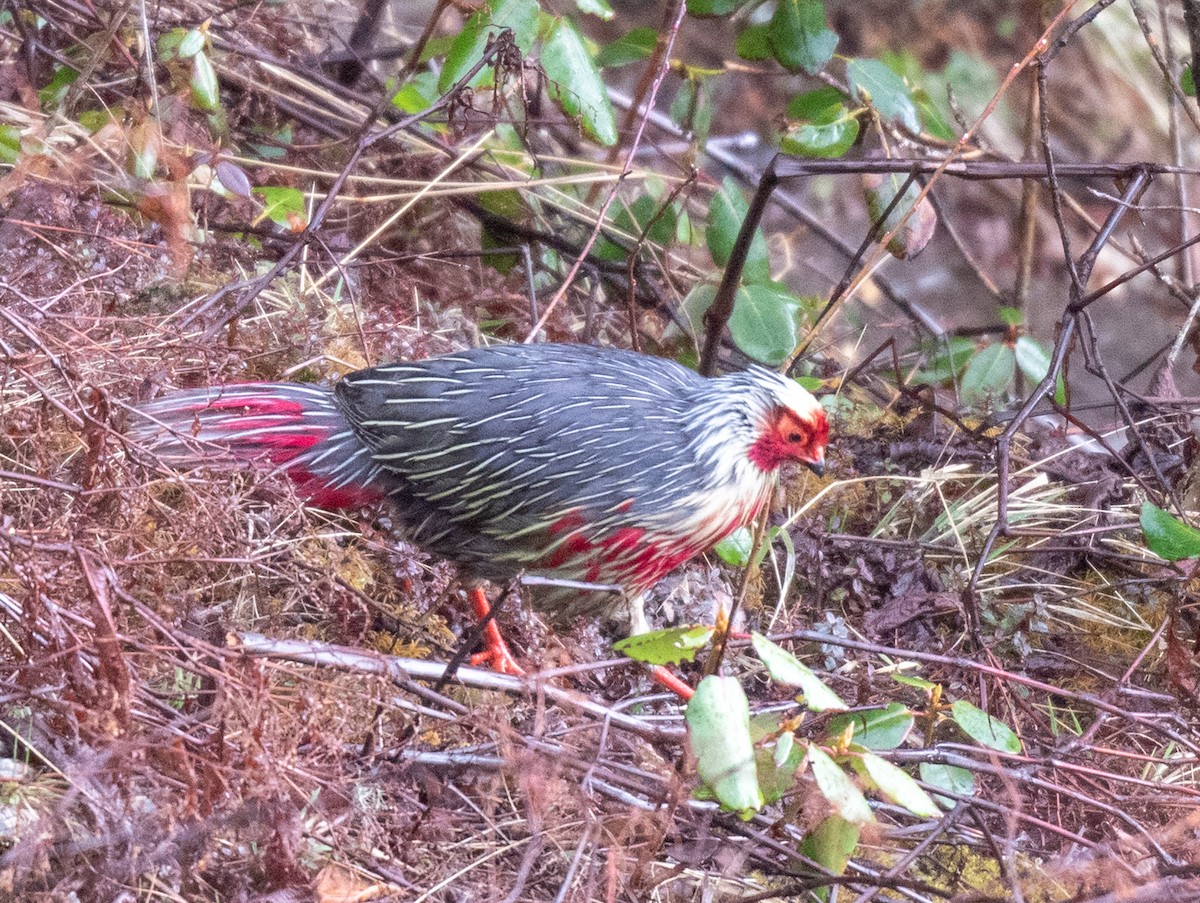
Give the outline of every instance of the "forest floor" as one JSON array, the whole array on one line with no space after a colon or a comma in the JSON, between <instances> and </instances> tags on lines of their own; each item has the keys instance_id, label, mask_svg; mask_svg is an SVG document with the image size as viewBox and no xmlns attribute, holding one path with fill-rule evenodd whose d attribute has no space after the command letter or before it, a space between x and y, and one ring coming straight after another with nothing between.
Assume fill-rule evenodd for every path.
<instances>
[{"instance_id":1,"label":"forest floor","mask_svg":"<svg viewBox=\"0 0 1200 903\"><path fill-rule=\"evenodd\" d=\"M531 675L511 680L466 667L444 688L419 669L451 660L474 624L452 567L404 543L386 509L337 514L306 508L286 480L221 464L175 473L126 438L135 406L172 389L251 380L328 381L359 367L526 337L545 313L540 339L611 344L684 357L696 351L669 329L671 293L576 292L552 311L532 309L524 267L494 267L477 184L500 179L492 158L458 168L484 123L461 113L455 129L401 131L369 146L349 169L361 122L375 122L358 94L313 74L309 31L282 7L262 6L234 29L220 20L223 138L185 103L186 86L164 96L160 138L146 138L152 120L122 85L95 88L115 115L104 124L43 113L12 40L0 45L0 112L43 146L0 174L0 892L21 900L785 900L840 882L840 900L1184 900L1200 895L1200 722L1193 561L1168 562L1149 551L1138 517L1162 469L1183 509L1197 509L1190 420L1141 412L1138 437L1113 429L1114 454L1045 418L1029 422L1013 441L1007 516L1022 530L986 545L998 515L995 440L1006 420L948 413L944 398L900 386L885 357L848 375L831 341L813 360L833 422L827 475L788 473L771 521L774 539L761 566L743 573L708 555L657 586L648 606L656 624L706 623L745 586L744 622L794 651L865 720L887 712L908 726L881 750L944 795L947 773L965 781L932 820L880 801L841 878L813 868L803 838L830 810L810 775L749 821L697 798L681 703L655 690L641 666L613 654L611 624L552 624L523 605L507 605L498 617ZM297 233L263 215L263 196L217 195L198 184L202 167L228 181L311 192L297 228L332 184L343 190L314 240L295 253ZM734 640L726 661L759 716L797 715L801 735L830 739L829 717L800 713L793 691L766 677L745 642ZM962 702L988 712L1020 741L1009 751L974 743L951 713ZM74 46L84 14L70 5L43 28L47 45ZM126 160L152 146L159 160L154 178L128 176ZM580 162L578 171L603 183L605 166ZM680 667L694 685L702 665Z\"/></svg>"}]
</instances>

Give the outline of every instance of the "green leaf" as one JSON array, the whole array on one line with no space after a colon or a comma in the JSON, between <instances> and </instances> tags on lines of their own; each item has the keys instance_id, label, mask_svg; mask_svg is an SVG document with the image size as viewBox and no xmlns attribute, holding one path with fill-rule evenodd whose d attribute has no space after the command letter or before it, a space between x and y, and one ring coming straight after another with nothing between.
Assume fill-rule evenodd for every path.
<instances>
[{"instance_id":1,"label":"green leaf","mask_svg":"<svg viewBox=\"0 0 1200 903\"><path fill-rule=\"evenodd\" d=\"M612 146L617 141L617 127L616 116L599 71L588 52L583 39L572 22L560 18L555 22L542 47L541 62L548 81L548 92L568 116L579 118L586 133L603 145Z\"/></svg>"},{"instance_id":2,"label":"green leaf","mask_svg":"<svg viewBox=\"0 0 1200 903\"><path fill-rule=\"evenodd\" d=\"M857 766L861 766L862 770L881 794L894 803L906 809L916 817L931 818L940 814L938 807L926 792L916 782L911 776L892 763L870 752L864 752L855 756L851 761Z\"/></svg>"},{"instance_id":3,"label":"green leaf","mask_svg":"<svg viewBox=\"0 0 1200 903\"><path fill-rule=\"evenodd\" d=\"M850 859L858 845L860 834L860 826L837 815L830 815L804 837L800 846L800 852L826 868L831 874L839 876L843 874ZM829 899L826 893L821 899Z\"/></svg>"},{"instance_id":4,"label":"green leaf","mask_svg":"<svg viewBox=\"0 0 1200 903\"><path fill-rule=\"evenodd\" d=\"M182 38L179 43L177 50L178 57L181 59L188 59L193 57L204 49L206 41L205 34L198 29L190 29Z\"/></svg>"},{"instance_id":5,"label":"green leaf","mask_svg":"<svg viewBox=\"0 0 1200 903\"><path fill-rule=\"evenodd\" d=\"M901 123L904 127L915 133L920 132L920 122L915 101L904 79L882 62L872 59L854 58L847 65L847 74L854 96L871 103L883 119Z\"/></svg>"},{"instance_id":6,"label":"green leaf","mask_svg":"<svg viewBox=\"0 0 1200 903\"><path fill-rule=\"evenodd\" d=\"M576 5L580 12L598 17L603 21L610 21L614 16L614 12L612 8L606 0L576 0Z\"/></svg>"},{"instance_id":7,"label":"green leaf","mask_svg":"<svg viewBox=\"0 0 1200 903\"><path fill-rule=\"evenodd\" d=\"M942 384L955 379L976 353L976 343L971 339L959 336L937 340L937 351L931 357L927 365L915 375L914 382L918 384Z\"/></svg>"},{"instance_id":8,"label":"green leaf","mask_svg":"<svg viewBox=\"0 0 1200 903\"><path fill-rule=\"evenodd\" d=\"M1003 343L996 343L981 350L970 362L961 380L960 391L962 401L969 405L980 405L1003 396L1011 389L1015 376L1015 356L1013 350Z\"/></svg>"},{"instance_id":9,"label":"green leaf","mask_svg":"<svg viewBox=\"0 0 1200 903\"><path fill-rule=\"evenodd\" d=\"M1182 522L1166 511L1157 507L1149 502L1144 502L1141 509L1140 522L1149 549L1161 558L1171 561L1200 557L1200 530Z\"/></svg>"},{"instance_id":10,"label":"green leaf","mask_svg":"<svg viewBox=\"0 0 1200 903\"><path fill-rule=\"evenodd\" d=\"M737 291L734 309L729 321L730 334L735 344L750 357L769 366L777 366L785 360L799 341L799 321L803 303L782 283L753 283L743 286Z\"/></svg>"},{"instance_id":11,"label":"green leaf","mask_svg":"<svg viewBox=\"0 0 1200 903\"><path fill-rule=\"evenodd\" d=\"M714 547L714 551L726 564L738 568L743 568L749 563L752 550L753 538L750 530L745 527L739 527L723 539Z\"/></svg>"},{"instance_id":12,"label":"green leaf","mask_svg":"<svg viewBox=\"0 0 1200 903\"><path fill-rule=\"evenodd\" d=\"M165 63L170 61L178 55L179 48L189 32L182 28L173 28L161 34L156 43L156 49L159 61Z\"/></svg>"},{"instance_id":13,"label":"green leaf","mask_svg":"<svg viewBox=\"0 0 1200 903\"><path fill-rule=\"evenodd\" d=\"M746 0L687 0L687 11L689 15L698 17L717 16L722 16L730 14Z\"/></svg>"},{"instance_id":14,"label":"green leaf","mask_svg":"<svg viewBox=\"0 0 1200 903\"><path fill-rule=\"evenodd\" d=\"M277 224L290 228L291 222L289 215L305 218L305 199L303 194L299 189L283 186L260 186L253 189L253 193L262 196L265 202L263 214Z\"/></svg>"},{"instance_id":15,"label":"green leaf","mask_svg":"<svg viewBox=\"0 0 1200 903\"><path fill-rule=\"evenodd\" d=\"M998 310L998 315L1002 323L1010 327L1017 327L1021 325L1023 321L1023 315L1021 310L1012 306L1002 305Z\"/></svg>"},{"instance_id":16,"label":"green leaf","mask_svg":"<svg viewBox=\"0 0 1200 903\"><path fill-rule=\"evenodd\" d=\"M92 134L97 133L100 129L109 124L117 121L112 111L108 110L85 110L78 113L78 122Z\"/></svg>"},{"instance_id":17,"label":"green leaf","mask_svg":"<svg viewBox=\"0 0 1200 903\"><path fill-rule=\"evenodd\" d=\"M698 651L706 646L715 632L715 627L702 626L684 626L634 635L614 643L613 647L615 651L637 661L653 665L679 664L684 661L694 661Z\"/></svg>"},{"instance_id":18,"label":"green leaf","mask_svg":"<svg viewBox=\"0 0 1200 903\"><path fill-rule=\"evenodd\" d=\"M844 711L849 707L810 669L789 652L755 631L751 636L753 646L772 678L781 683L802 688L806 707L813 711L818 712L835 710Z\"/></svg>"},{"instance_id":19,"label":"green leaf","mask_svg":"<svg viewBox=\"0 0 1200 903\"><path fill-rule=\"evenodd\" d=\"M679 307L679 323L668 325L666 335L671 337L676 329L695 340L704 333L703 318L714 300L717 286L711 282L697 283L684 298Z\"/></svg>"},{"instance_id":20,"label":"green leaf","mask_svg":"<svg viewBox=\"0 0 1200 903\"><path fill-rule=\"evenodd\" d=\"M647 194L642 194L627 206L622 208L614 218L614 226L635 237L645 234L646 239L658 245L667 245L675 238L677 217L675 205L664 207L659 201Z\"/></svg>"},{"instance_id":21,"label":"green leaf","mask_svg":"<svg viewBox=\"0 0 1200 903\"><path fill-rule=\"evenodd\" d=\"M819 0L780 0L771 23L770 40L776 59L786 68L792 71L804 71L814 76L830 61L839 41L838 35L827 28L824 4Z\"/></svg>"},{"instance_id":22,"label":"green leaf","mask_svg":"<svg viewBox=\"0 0 1200 903\"><path fill-rule=\"evenodd\" d=\"M914 725L914 716L904 704L894 702L882 708L871 709L838 716L832 719L828 729L830 736L840 735L853 723L853 742L868 749L877 750L889 750L898 748L907 738Z\"/></svg>"},{"instance_id":23,"label":"green leaf","mask_svg":"<svg viewBox=\"0 0 1200 903\"><path fill-rule=\"evenodd\" d=\"M63 101L70 87L78 78L79 72L70 66L60 65L55 70L50 82L38 92L39 102L44 109L56 106Z\"/></svg>"},{"instance_id":24,"label":"green leaf","mask_svg":"<svg viewBox=\"0 0 1200 903\"><path fill-rule=\"evenodd\" d=\"M769 59L773 56L770 40L770 27L768 23L746 26L737 35L735 46L737 54L742 58L749 61L760 61Z\"/></svg>"},{"instance_id":25,"label":"green leaf","mask_svg":"<svg viewBox=\"0 0 1200 903\"><path fill-rule=\"evenodd\" d=\"M512 242L506 236L502 235L487 224L482 224L480 231L480 250L489 252L503 248L507 250L501 252L483 254L480 259L488 266L502 274L508 274L520 263L521 259L519 255L511 252Z\"/></svg>"},{"instance_id":26,"label":"green leaf","mask_svg":"<svg viewBox=\"0 0 1200 903\"><path fill-rule=\"evenodd\" d=\"M766 804L776 803L792 792L795 785L797 772L804 761L804 749L795 743L795 734L786 731L778 735L773 745L756 746L756 759L759 785ZM752 739L754 734L752 721Z\"/></svg>"},{"instance_id":27,"label":"green leaf","mask_svg":"<svg viewBox=\"0 0 1200 903\"><path fill-rule=\"evenodd\" d=\"M786 109L787 118L822 123L828 123L837 119L845 109L844 96L840 90L831 86L826 86L793 96Z\"/></svg>"},{"instance_id":28,"label":"green leaf","mask_svg":"<svg viewBox=\"0 0 1200 903\"><path fill-rule=\"evenodd\" d=\"M924 90L914 91L914 98L916 102L924 130L936 138L948 142L954 141L957 136L953 129L948 123L940 110Z\"/></svg>"},{"instance_id":29,"label":"green leaf","mask_svg":"<svg viewBox=\"0 0 1200 903\"><path fill-rule=\"evenodd\" d=\"M512 29L517 48L523 57L529 54L537 37L540 9L539 0L492 0L470 17L450 47L438 86L439 93L446 93L482 58L490 39L506 28ZM470 83L476 85L485 80L489 74L485 68Z\"/></svg>"},{"instance_id":30,"label":"green leaf","mask_svg":"<svg viewBox=\"0 0 1200 903\"><path fill-rule=\"evenodd\" d=\"M883 218L882 227L885 232L896 232L886 245L889 252L899 259L915 258L927 245L935 232L937 221L936 211L927 195L919 201L921 186L915 181L910 181L902 174L888 174L866 173L862 177L869 213L873 220L878 220L891 205L891 211ZM903 197L893 206L893 201L905 183L909 183ZM901 228L900 223L911 209L913 211Z\"/></svg>"},{"instance_id":31,"label":"green leaf","mask_svg":"<svg viewBox=\"0 0 1200 903\"><path fill-rule=\"evenodd\" d=\"M673 121L685 131L700 139L706 138L710 130L714 111L711 96L710 79L688 78L681 83L669 109L669 113Z\"/></svg>"},{"instance_id":32,"label":"green leaf","mask_svg":"<svg viewBox=\"0 0 1200 903\"><path fill-rule=\"evenodd\" d=\"M965 700L958 700L951 705L951 713L954 721L967 736L984 746L1004 752L1016 754L1021 752L1021 741L1007 725Z\"/></svg>"},{"instance_id":33,"label":"green leaf","mask_svg":"<svg viewBox=\"0 0 1200 903\"><path fill-rule=\"evenodd\" d=\"M657 43L657 30L647 27L634 29L601 49L595 60L597 66L601 68L619 67L648 58L653 52Z\"/></svg>"},{"instance_id":34,"label":"green leaf","mask_svg":"<svg viewBox=\"0 0 1200 903\"><path fill-rule=\"evenodd\" d=\"M1016 362L1018 367L1027 380L1034 384L1039 384L1049 371L1051 363L1051 354L1042 344L1028 336L1021 336L1016 339L1014 350ZM1054 398L1060 404L1066 404L1066 392L1065 383L1060 372L1057 378Z\"/></svg>"},{"instance_id":35,"label":"green leaf","mask_svg":"<svg viewBox=\"0 0 1200 903\"><path fill-rule=\"evenodd\" d=\"M900 674L893 673L891 676L894 681L902 685L916 688L924 691L928 693L933 691L938 685L937 683L914 675Z\"/></svg>"},{"instance_id":36,"label":"green leaf","mask_svg":"<svg viewBox=\"0 0 1200 903\"><path fill-rule=\"evenodd\" d=\"M781 150L785 153L806 158L833 159L842 157L853 145L858 135L860 127L857 118L849 114L845 107L840 107L841 111L846 114L832 122L826 123L804 123L786 133L781 139Z\"/></svg>"},{"instance_id":37,"label":"green leaf","mask_svg":"<svg viewBox=\"0 0 1200 903\"><path fill-rule=\"evenodd\" d=\"M1180 78L1180 86L1183 92L1187 96L1196 96L1196 86L1192 66L1188 65L1182 72Z\"/></svg>"},{"instance_id":38,"label":"green leaf","mask_svg":"<svg viewBox=\"0 0 1200 903\"><path fill-rule=\"evenodd\" d=\"M21 130L12 124L0 125L0 163L7 164L15 164L20 155L21 149Z\"/></svg>"},{"instance_id":39,"label":"green leaf","mask_svg":"<svg viewBox=\"0 0 1200 903\"><path fill-rule=\"evenodd\" d=\"M405 81L391 98L391 104L402 113L409 115L419 113L429 108L437 98L436 75L428 70L416 74Z\"/></svg>"},{"instance_id":40,"label":"green leaf","mask_svg":"<svg viewBox=\"0 0 1200 903\"><path fill-rule=\"evenodd\" d=\"M209 112L217 110L220 104L218 79L214 68L206 53L197 53L192 58L193 65L190 85L192 98L197 108Z\"/></svg>"},{"instance_id":41,"label":"green leaf","mask_svg":"<svg viewBox=\"0 0 1200 903\"><path fill-rule=\"evenodd\" d=\"M729 263L737 236L745 219L749 206L736 182L728 175L710 203L705 233L706 244L717 267L724 268ZM761 229L756 229L748 251L744 269L744 280L748 282L763 282L770 280L770 262L768 248Z\"/></svg>"},{"instance_id":42,"label":"green leaf","mask_svg":"<svg viewBox=\"0 0 1200 903\"><path fill-rule=\"evenodd\" d=\"M839 815L850 822L861 825L874 821L874 817L865 797L849 776L834 761L831 757L815 744L809 743L807 755L814 779L821 793Z\"/></svg>"},{"instance_id":43,"label":"green leaf","mask_svg":"<svg viewBox=\"0 0 1200 903\"><path fill-rule=\"evenodd\" d=\"M922 762L919 766L919 773L923 781L945 791L964 796L973 796L976 791L975 775L970 771L958 766ZM934 798L944 809L951 809L958 804L958 800L948 797L935 794Z\"/></svg>"},{"instance_id":44,"label":"green leaf","mask_svg":"<svg viewBox=\"0 0 1200 903\"><path fill-rule=\"evenodd\" d=\"M697 771L701 779L724 807L747 819L760 809L764 802L758 783L754 748L750 736L748 700L736 678L711 675L702 680L687 707L685 717L689 742L697 761Z\"/></svg>"}]
</instances>

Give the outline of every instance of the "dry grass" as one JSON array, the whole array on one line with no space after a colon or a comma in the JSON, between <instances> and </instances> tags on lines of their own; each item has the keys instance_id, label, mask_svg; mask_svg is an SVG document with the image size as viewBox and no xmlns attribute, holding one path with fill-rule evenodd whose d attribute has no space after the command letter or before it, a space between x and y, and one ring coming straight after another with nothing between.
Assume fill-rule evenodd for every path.
<instances>
[{"instance_id":1,"label":"dry grass","mask_svg":"<svg viewBox=\"0 0 1200 903\"><path fill-rule=\"evenodd\" d=\"M504 614L534 664L562 670L546 684L508 681L470 670L440 690L419 669L451 658L469 623L451 570L396 539L387 511L330 515L305 509L283 482L254 472L165 470L124 438L129 407L167 387L256 379L327 379L368 364L458 349L487 336L521 340L534 322L520 268L504 277L464 252L480 246L478 222L455 202L477 200L480 186L519 190L548 234L585 233L594 209L578 186L611 184L614 167L569 153L576 142L568 125L537 157L556 177L527 180L528 152L514 149L465 160L477 135L401 133L373 147L349 176L318 241L233 315L249 284L291 246L288 234L252 225L258 208L162 177L186 206L151 205L124 165L146 115L128 91L133 71L116 51L96 57L94 98L118 115L97 133L37 111L19 91L0 99L0 118L38 137L47 152L0 178L0 746L0 894L26 900L798 900L827 880L799 858L800 841L826 806L806 778L782 805L746 824L696 800L678 706L652 695L632 666L606 664L608 641L594 624L553 631L525 610ZM751 617L797 645L845 698L863 707L899 700L919 714L919 730L894 761L957 763L977 775L978 795L927 824L881 804L878 830L857 849L839 899L1000 899L1053 900L1157 891L1165 900L1193 892L1200 736L1189 635L1192 573L1149 556L1135 526L1141 490L1122 469L1041 437L1023 443L1009 514L1028 533L1000 546L978 584L985 650L965 643L960 596L996 510L995 476L979 443L924 413L869 373L846 393L857 414L839 422L832 481L791 489L788 533L753 582ZM298 186L315 205L328 195L367 109L361 98L299 66L317 19L271 5L213 25L232 144L246 145L294 124L286 162L227 154L259 183ZM574 295L546 324L547 337L653 342L696 269L688 253L650 249L656 279L635 310L598 292ZM999 755L966 742L920 690L892 679L917 674L985 707L1022 736L1022 755ZM670 585L674 610L699 620L725 586L700 563ZM82 6L54 3L43 38L60 53L100 28ZM164 131L163 156L177 161L212 137L202 116L183 112ZM760 709L790 700L786 691L752 675L739 646L732 657ZM155 25L202 21L216 9L189 2ZM16 72L16 41L5 31L0 64ZM242 281L242 289L209 306L219 288Z\"/></svg>"}]
</instances>

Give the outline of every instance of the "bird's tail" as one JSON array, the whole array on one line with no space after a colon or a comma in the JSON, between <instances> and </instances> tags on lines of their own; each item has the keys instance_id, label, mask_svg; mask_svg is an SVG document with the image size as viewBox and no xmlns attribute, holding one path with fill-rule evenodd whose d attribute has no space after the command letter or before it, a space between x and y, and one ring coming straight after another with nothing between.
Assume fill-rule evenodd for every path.
<instances>
[{"instance_id":1,"label":"bird's tail","mask_svg":"<svg viewBox=\"0 0 1200 903\"><path fill-rule=\"evenodd\" d=\"M193 466L223 457L264 462L289 475L304 498L314 506L330 509L353 507L378 500L386 494L378 465L373 461L369 450L351 429L328 388L300 384L252 383L173 393L136 409L137 420L129 435L133 442L162 462L174 466Z\"/></svg>"}]
</instances>

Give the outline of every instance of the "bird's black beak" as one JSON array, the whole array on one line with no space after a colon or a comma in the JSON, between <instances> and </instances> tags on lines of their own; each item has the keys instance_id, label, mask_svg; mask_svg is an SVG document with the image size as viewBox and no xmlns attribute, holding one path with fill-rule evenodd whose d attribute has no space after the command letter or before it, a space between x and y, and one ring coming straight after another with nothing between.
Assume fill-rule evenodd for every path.
<instances>
[{"instance_id":1,"label":"bird's black beak","mask_svg":"<svg viewBox=\"0 0 1200 903\"><path fill-rule=\"evenodd\" d=\"M821 478L825 473L825 463L823 459L818 461L806 462L806 466L816 475Z\"/></svg>"}]
</instances>

